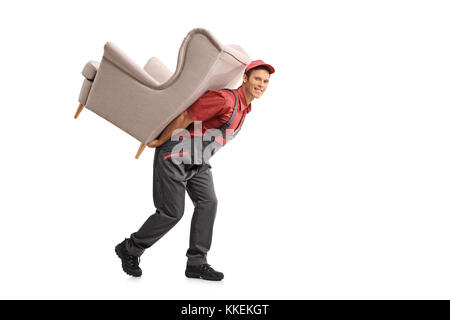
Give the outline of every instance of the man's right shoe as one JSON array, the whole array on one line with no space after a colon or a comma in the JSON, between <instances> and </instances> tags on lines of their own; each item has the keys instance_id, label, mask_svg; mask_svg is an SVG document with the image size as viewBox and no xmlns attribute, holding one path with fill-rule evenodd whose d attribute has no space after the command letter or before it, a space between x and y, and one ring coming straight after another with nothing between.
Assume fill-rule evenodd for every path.
<instances>
[{"instance_id":1,"label":"man's right shoe","mask_svg":"<svg viewBox=\"0 0 450 320\"><path fill-rule=\"evenodd\" d=\"M142 271L139 265L140 260L139 257L129 254L126 248L125 244L128 239L125 239L124 241L120 243L115 247L115 251L119 258L121 259L122 263L122 268L124 272L131 276L135 277L139 277L142 275Z\"/></svg>"},{"instance_id":2,"label":"man's right shoe","mask_svg":"<svg viewBox=\"0 0 450 320\"><path fill-rule=\"evenodd\" d=\"M196 278L213 281L220 281L224 278L224 274L221 272L215 270L208 264L203 264L201 265L187 265L185 272L186 277L191 278Z\"/></svg>"}]
</instances>

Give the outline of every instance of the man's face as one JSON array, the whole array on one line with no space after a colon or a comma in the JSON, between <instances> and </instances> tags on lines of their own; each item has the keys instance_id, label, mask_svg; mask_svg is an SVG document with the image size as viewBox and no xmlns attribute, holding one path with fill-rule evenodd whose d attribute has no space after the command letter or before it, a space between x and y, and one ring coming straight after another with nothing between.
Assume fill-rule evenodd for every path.
<instances>
[{"instance_id":1,"label":"man's face","mask_svg":"<svg viewBox=\"0 0 450 320\"><path fill-rule=\"evenodd\" d=\"M258 98L262 96L262 95L265 91L268 85L269 81L270 75L268 71L264 69L262 69L252 70L249 79L247 79L247 77L244 73L244 84L246 88L246 91L255 98Z\"/></svg>"}]
</instances>

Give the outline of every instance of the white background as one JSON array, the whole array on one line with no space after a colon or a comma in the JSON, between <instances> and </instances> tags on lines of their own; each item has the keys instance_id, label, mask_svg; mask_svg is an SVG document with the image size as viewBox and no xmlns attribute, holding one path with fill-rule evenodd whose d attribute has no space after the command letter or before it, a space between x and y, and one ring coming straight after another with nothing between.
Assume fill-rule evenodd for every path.
<instances>
[{"instance_id":1,"label":"white background","mask_svg":"<svg viewBox=\"0 0 450 320\"><path fill-rule=\"evenodd\" d=\"M434 299L450 299L449 217L450 169L450 97L450 7L447 1L75 1L17 1L0 3L1 57L1 105L0 299ZM240 44L253 59L262 59L276 67L265 95L252 103L253 108L239 136L211 160L219 204L209 262L226 276L220 283L189 279L184 276L192 203L186 198L186 214L179 224L142 256L143 278L133 279L123 273L113 246L138 229L154 210L152 199L152 150L147 148L138 160L133 159L140 142L87 109L74 121L82 79L81 71L87 60L100 60L105 42L113 41L142 67L151 56L158 56L171 70L175 70L179 46L187 33L198 26L210 30L223 44Z\"/></svg>"}]
</instances>

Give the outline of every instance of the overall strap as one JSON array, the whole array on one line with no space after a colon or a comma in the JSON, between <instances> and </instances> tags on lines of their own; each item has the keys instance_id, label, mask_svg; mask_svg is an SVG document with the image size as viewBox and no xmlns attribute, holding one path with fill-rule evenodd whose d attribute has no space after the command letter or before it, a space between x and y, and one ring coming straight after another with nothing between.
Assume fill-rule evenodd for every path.
<instances>
[{"instance_id":1,"label":"overall strap","mask_svg":"<svg viewBox=\"0 0 450 320\"><path fill-rule=\"evenodd\" d=\"M232 92L235 98L235 103L234 107L233 112L230 118L220 129L223 132L230 126L234 118L236 111L238 103L238 98L236 94L233 90L226 88L225 90Z\"/></svg>"}]
</instances>

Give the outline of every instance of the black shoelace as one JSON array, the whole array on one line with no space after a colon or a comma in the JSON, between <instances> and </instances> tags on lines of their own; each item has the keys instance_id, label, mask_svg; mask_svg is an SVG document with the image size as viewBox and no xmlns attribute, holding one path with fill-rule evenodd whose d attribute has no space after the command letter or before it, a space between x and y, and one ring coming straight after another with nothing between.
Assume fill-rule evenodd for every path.
<instances>
[{"instance_id":1,"label":"black shoelace","mask_svg":"<svg viewBox=\"0 0 450 320\"><path fill-rule=\"evenodd\" d=\"M140 262L140 258L136 256L130 255L128 255L127 258L130 263L130 266L134 268L137 268L138 267Z\"/></svg>"},{"instance_id":2,"label":"black shoelace","mask_svg":"<svg viewBox=\"0 0 450 320\"><path fill-rule=\"evenodd\" d=\"M206 271L216 271L208 264L203 264L202 267L203 270Z\"/></svg>"}]
</instances>

